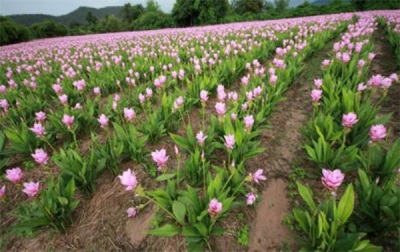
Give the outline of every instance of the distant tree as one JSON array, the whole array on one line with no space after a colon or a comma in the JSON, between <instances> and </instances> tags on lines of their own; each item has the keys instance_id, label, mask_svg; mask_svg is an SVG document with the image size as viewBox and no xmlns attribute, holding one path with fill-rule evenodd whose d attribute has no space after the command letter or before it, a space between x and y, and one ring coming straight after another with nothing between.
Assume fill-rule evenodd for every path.
<instances>
[{"instance_id":1,"label":"distant tree","mask_svg":"<svg viewBox=\"0 0 400 252\"><path fill-rule=\"evenodd\" d=\"M264 10L266 11L270 11L274 9L274 5L273 3L269 1L265 1L264 4ZM307 0L306 1L307 3Z\"/></svg>"},{"instance_id":2,"label":"distant tree","mask_svg":"<svg viewBox=\"0 0 400 252\"><path fill-rule=\"evenodd\" d=\"M95 25L96 24L98 20L96 16L92 14L94 13L90 12L92 11L88 11L86 15L86 18L85 18L88 23L88 24L93 25Z\"/></svg>"},{"instance_id":3,"label":"distant tree","mask_svg":"<svg viewBox=\"0 0 400 252\"><path fill-rule=\"evenodd\" d=\"M178 26L183 27L192 26L197 24L198 22L198 18L199 12L195 5L196 0L177 0L174 5L172 11L172 16Z\"/></svg>"},{"instance_id":4,"label":"distant tree","mask_svg":"<svg viewBox=\"0 0 400 252\"><path fill-rule=\"evenodd\" d=\"M22 42L27 41L30 39L30 33L29 29L24 26L16 24L14 21L8 18L2 17L0 15L0 45L4 45Z\"/></svg>"},{"instance_id":5,"label":"distant tree","mask_svg":"<svg viewBox=\"0 0 400 252\"><path fill-rule=\"evenodd\" d=\"M285 11L287 10L289 6L289 1L291 0L275 0L275 6L276 10L281 11Z\"/></svg>"},{"instance_id":6,"label":"distant tree","mask_svg":"<svg viewBox=\"0 0 400 252\"><path fill-rule=\"evenodd\" d=\"M77 21L74 20L70 22L68 26L69 26L69 28L73 29L78 28L82 26L82 24Z\"/></svg>"},{"instance_id":7,"label":"distant tree","mask_svg":"<svg viewBox=\"0 0 400 252\"><path fill-rule=\"evenodd\" d=\"M32 28L35 37L38 38L44 38L57 37L64 36L68 35L68 31L67 27L59 23L57 23L51 20L45 20L45 21L33 25Z\"/></svg>"},{"instance_id":8,"label":"distant tree","mask_svg":"<svg viewBox=\"0 0 400 252\"><path fill-rule=\"evenodd\" d=\"M160 11L160 7L157 1L153 0L147 0L146 8L146 12L153 12Z\"/></svg>"},{"instance_id":9,"label":"distant tree","mask_svg":"<svg viewBox=\"0 0 400 252\"><path fill-rule=\"evenodd\" d=\"M140 16L140 17L133 21L132 26L133 30L147 30L158 29L163 28L174 27L174 21L170 15L166 14L161 11L152 11L150 12L146 12Z\"/></svg>"},{"instance_id":10,"label":"distant tree","mask_svg":"<svg viewBox=\"0 0 400 252\"><path fill-rule=\"evenodd\" d=\"M96 30L96 32L104 33L109 32L118 32L122 31L127 30L127 28L122 21L122 20L113 15L106 15L105 18L101 19L98 23L97 21Z\"/></svg>"},{"instance_id":11,"label":"distant tree","mask_svg":"<svg viewBox=\"0 0 400 252\"><path fill-rule=\"evenodd\" d=\"M235 10L238 14L250 13L254 13L254 14L262 12L265 4L264 0L234 0L232 3L232 5Z\"/></svg>"},{"instance_id":12,"label":"distant tree","mask_svg":"<svg viewBox=\"0 0 400 252\"><path fill-rule=\"evenodd\" d=\"M120 17L121 15L122 19L124 22L129 24L136 19L142 14L145 12L145 8L140 4L134 5L132 6L129 2L122 7L122 8L120 12Z\"/></svg>"},{"instance_id":13,"label":"distant tree","mask_svg":"<svg viewBox=\"0 0 400 252\"><path fill-rule=\"evenodd\" d=\"M216 24L220 22L226 15L229 8L229 2L226 0L197 0L196 2L197 6L194 6L198 9L199 17L199 23L202 24Z\"/></svg>"}]
</instances>

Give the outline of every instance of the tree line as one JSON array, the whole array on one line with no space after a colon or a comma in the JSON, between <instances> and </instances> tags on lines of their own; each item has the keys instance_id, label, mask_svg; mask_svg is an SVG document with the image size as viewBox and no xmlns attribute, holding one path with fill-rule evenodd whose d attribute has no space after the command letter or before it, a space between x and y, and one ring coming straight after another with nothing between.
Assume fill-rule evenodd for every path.
<instances>
[{"instance_id":1,"label":"tree line","mask_svg":"<svg viewBox=\"0 0 400 252\"><path fill-rule=\"evenodd\" d=\"M90 10L86 14L86 23L80 23L72 20L67 26L50 19L32 25L28 27L17 24L11 19L6 17L0 17L0 45L4 45L27 41L32 39L57 37L71 35L78 35L126 31L159 29L163 28L184 27L256 20L264 20L336 13L378 9L400 9L400 0L331 0L329 4L318 5L312 3L308 0L295 8L289 8L289 0L183 0L176 0L171 13L169 14L162 11L158 3L154 0L148 0L146 5L138 4L133 5L127 2L121 9L119 15L107 15L99 20ZM329 2L329 0L319 0L318 2Z\"/></svg>"}]
</instances>

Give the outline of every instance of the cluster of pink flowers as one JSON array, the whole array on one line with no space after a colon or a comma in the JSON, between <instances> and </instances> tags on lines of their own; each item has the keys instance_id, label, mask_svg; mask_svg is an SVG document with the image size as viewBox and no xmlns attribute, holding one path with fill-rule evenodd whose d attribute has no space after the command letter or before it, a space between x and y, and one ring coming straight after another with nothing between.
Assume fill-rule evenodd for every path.
<instances>
[{"instance_id":1,"label":"cluster of pink flowers","mask_svg":"<svg viewBox=\"0 0 400 252\"><path fill-rule=\"evenodd\" d=\"M21 168L17 167L15 168L6 170L6 178L13 183L16 184L22 181L24 177L24 173L22 172ZM29 181L31 182L25 183L24 181L23 186L24 187L22 191L30 197L34 197L40 190L40 184L39 182L35 182ZM3 185L3 186L0 190L0 198L4 196L5 194L5 185Z\"/></svg>"}]
</instances>

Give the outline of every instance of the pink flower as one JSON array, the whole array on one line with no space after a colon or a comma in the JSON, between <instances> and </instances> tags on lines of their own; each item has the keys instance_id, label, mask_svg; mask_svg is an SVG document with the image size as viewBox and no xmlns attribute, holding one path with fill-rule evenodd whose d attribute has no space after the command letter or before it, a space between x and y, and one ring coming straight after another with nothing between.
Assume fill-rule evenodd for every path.
<instances>
[{"instance_id":1,"label":"pink flower","mask_svg":"<svg viewBox=\"0 0 400 252\"><path fill-rule=\"evenodd\" d=\"M76 103L75 107L73 108L76 109L81 109L82 107L80 103Z\"/></svg>"},{"instance_id":2,"label":"pink flower","mask_svg":"<svg viewBox=\"0 0 400 252\"><path fill-rule=\"evenodd\" d=\"M179 149L177 145L174 145L174 150L177 157L179 154Z\"/></svg>"},{"instance_id":3,"label":"pink flower","mask_svg":"<svg viewBox=\"0 0 400 252\"><path fill-rule=\"evenodd\" d=\"M128 216L128 218L132 218L136 216L137 212L136 208L135 207L132 207L128 208L126 212Z\"/></svg>"},{"instance_id":4,"label":"pink flower","mask_svg":"<svg viewBox=\"0 0 400 252\"><path fill-rule=\"evenodd\" d=\"M197 142L200 144L198 145L203 145L205 140L207 137L208 136L204 135L202 131L201 131L197 133L196 136Z\"/></svg>"},{"instance_id":5,"label":"pink flower","mask_svg":"<svg viewBox=\"0 0 400 252\"><path fill-rule=\"evenodd\" d=\"M63 105L66 105L68 102L68 96L65 94L62 95L58 97L60 101Z\"/></svg>"},{"instance_id":6,"label":"pink flower","mask_svg":"<svg viewBox=\"0 0 400 252\"><path fill-rule=\"evenodd\" d=\"M202 90L200 93L200 97L201 101L202 102L204 103L208 101L208 92L206 90Z\"/></svg>"},{"instance_id":7,"label":"pink flower","mask_svg":"<svg viewBox=\"0 0 400 252\"><path fill-rule=\"evenodd\" d=\"M254 123L254 117L251 115L244 117L244 119L245 127L249 129L250 128L251 128Z\"/></svg>"},{"instance_id":8,"label":"pink flower","mask_svg":"<svg viewBox=\"0 0 400 252\"><path fill-rule=\"evenodd\" d=\"M392 79L390 78L384 78L383 80L382 78L381 84L381 88L385 88L386 89L391 87L392 83Z\"/></svg>"},{"instance_id":9,"label":"pink flower","mask_svg":"<svg viewBox=\"0 0 400 252\"><path fill-rule=\"evenodd\" d=\"M263 170L261 169L259 169L253 174L250 173L250 176L252 180L256 183L259 183L259 181L263 181L267 179L263 174Z\"/></svg>"},{"instance_id":10,"label":"pink flower","mask_svg":"<svg viewBox=\"0 0 400 252\"><path fill-rule=\"evenodd\" d=\"M0 107L2 107L6 113L8 110L9 104L7 100L6 99L2 99L1 101L0 99Z\"/></svg>"},{"instance_id":11,"label":"pink flower","mask_svg":"<svg viewBox=\"0 0 400 252\"><path fill-rule=\"evenodd\" d=\"M94 87L93 89L93 93L96 95L100 95L101 94L100 87Z\"/></svg>"},{"instance_id":12,"label":"pink flower","mask_svg":"<svg viewBox=\"0 0 400 252\"><path fill-rule=\"evenodd\" d=\"M323 176L321 178L323 185L329 189L334 190L335 190L341 185L343 181L345 176L339 169L335 169L334 171L326 170L328 169L323 169L322 174L323 172Z\"/></svg>"},{"instance_id":13,"label":"pink flower","mask_svg":"<svg viewBox=\"0 0 400 252\"><path fill-rule=\"evenodd\" d=\"M32 197L36 195L39 191L40 190L40 186L39 182L33 183L35 182L30 182L28 183L23 183L24 189L22 191L30 197Z\"/></svg>"},{"instance_id":14,"label":"pink flower","mask_svg":"<svg viewBox=\"0 0 400 252\"><path fill-rule=\"evenodd\" d=\"M146 97L150 97L148 98L152 97L153 93L153 90L150 88L146 88Z\"/></svg>"},{"instance_id":15,"label":"pink flower","mask_svg":"<svg viewBox=\"0 0 400 252\"><path fill-rule=\"evenodd\" d=\"M313 102L318 102L322 97L322 90L317 89L313 89L311 92L310 96L311 96Z\"/></svg>"},{"instance_id":16,"label":"pink flower","mask_svg":"<svg viewBox=\"0 0 400 252\"><path fill-rule=\"evenodd\" d=\"M357 117L357 115L355 113L351 112L347 114L344 114L342 117L342 125L347 128L352 128L352 126L358 122Z\"/></svg>"},{"instance_id":17,"label":"pink flower","mask_svg":"<svg viewBox=\"0 0 400 252\"><path fill-rule=\"evenodd\" d=\"M364 67L365 63L365 61L361 59L361 60L358 61L358 68L360 68Z\"/></svg>"},{"instance_id":18,"label":"pink flower","mask_svg":"<svg viewBox=\"0 0 400 252\"><path fill-rule=\"evenodd\" d=\"M58 94L62 93L63 89L61 85L59 84L53 84L52 87L53 90Z\"/></svg>"},{"instance_id":19,"label":"pink flower","mask_svg":"<svg viewBox=\"0 0 400 252\"><path fill-rule=\"evenodd\" d=\"M156 163L159 168L166 166L167 162L169 157L167 156L165 148L160 150L155 150L155 152L152 152L152 158L155 163Z\"/></svg>"},{"instance_id":20,"label":"pink flower","mask_svg":"<svg viewBox=\"0 0 400 252\"><path fill-rule=\"evenodd\" d=\"M4 184L0 189L0 198L2 198L5 194L5 190L6 188Z\"/></svg>"},{"instance_id":21,"label":"pink flower","mask_svg":"<svg viewBox=\"0 0 400 252\"><path fill-rule=\"evenodd\" d=\"M243 77L242 77L241 81L244 86L247 86L249 81L249 76L245 76Z\"/></svg>"},{"instance_id":22,"label":"pink flower","mask_svg":"<svg viewBox=\"0 0 400 252\"><path fill-rule=\"evenodd\" d=\"M344 63L348 63L350 61L350 57L349 53L346 52L342 54L342 62Z\"/></svg>"},{"instance_id":23,"label":"pink flower","mask_svg":"<svg viewBox=\"0 0 400 252\"><path fill-rule=\"evenodd\" d=\"M37 163L42 164L47 164L47 163L49 159L48 154L42 149L36 149L34 154L31 155L35 160Z\"/></svg>"},{"instance_id":24,"label":"pink flower","mask_svg":"<svg viewBox=\"0 0 400 252\"><path fill-rule=\"evenodd\" d=\"M35 113L36 117L36 120L40 122L46 120L46 114L44 112L40 111L40 112Z\"/></svg>"},{"instance_id":25,"label":"pink flower","mask_svg":"<svg viewBox=\"0 0 400 252\"><path fill-rule=\"evenodd\" d=\"M182 96L179 96L175 101L173 107L174 110L178 110L184 103L184 100Z\"/></svg>"},{"instance_id":26,"label":"pink flower","mask_svg":"<svg viewBox=\"0 0 400 252\"><path fill-rule=\"evenodd\" d=\"M378 74L377 75L373 75L368 81L368 85L372 87L378 87L380 86L382 81L385 78L382 75Z\"/></svg>"},{"instance_id":27,"label":"pink flower","mask_svg":"<svg viewBox=\"0 0 400 252\"><path fill-rule=\"evenodd\" d=\"M225 146L229 149L233 149L233 148L235 144L235 136L231 134L229 135L224 136L225 140Z\"/></svg>"},{"instance_id":28,"label":"pink flower","mask_svg":"<svg viewBox=\"0 0 400 252\"><path fill-rule=\"evenodd\" d=\"M373 53L369 53L368 56L369 60L370 60L374 59L376 55Z\"/></svg>"},{"instance_id":29,"label":"pink flower","mask_svg":"<svg viewBox=\"0 0 400 252\"><path fill-rule=\"evenodd\" d=\"M395 82L399 81L399 78L397 74L396 73L392 73L394 74L391 74L389 78L390 78Z\"/></svg>"},{"instance_id":30,"label":"pink flower","mask_svg":"<svg viewBox=\"0 0 400 252\"><path fill-rule=\"evenodd\" d=\"M278 76L274 74L272 74L271 76L270 74L269 81L271 84L276 84L277 80L278 80Z\"/></svg>"},{"instance_id":31,"label":"pink flower","mask_svg":"<svg viewBox=\"0 0 400 252\"><path fill-rule=\"evenodd\" d=\"M322 79L314 79L314 86L318 89L320 89L323 83Z\"/></svg>"},{"instance_id":32,"label":"pink flower","mask_svg":"<svg viewBox=\"0 0 400 252\"><path fill-rule=\"evenodd\" d=\"M256 200L257 196L252 192L249 193L245 196L247 197L246 201L247 205L253 205Z\"/></svg>"},{"instance_id":33,"label":"pink flower","mask_svg":"<svg viewBox=\"0 0 400 252\"><path fill-rule=\"evenodd\" d=\"M129 121L133 121L134 117L135 117L135 113L133 109L131 108L124 108L124 118Z\"/></svg>"},{"instance_id":34,"label":"pink flower","mask_svg":"<svg viewBox=\"0 0 400 252\"><path fill-rule=\"evenodd\" d=\"M219 116L225 116L223 115L227 112L226 111L225 103L218 102L215 106L216 112L218 115Z\"/></svg>"},{"instance_id":35,"label":"pink flower","mask_svg":"<svg viewBox=\"0 0 400 252\"><path fill-rule=\"evenodd\" d=\"M142 105L145 101L146 97L141 93L139 95L139 100Z\"/></svg>"},{"instance_id":36,"label":"pink flower","mask_svg":"<svg viewBox=\"0 0 400 252\"><path fill-rule=\"evenodd\" d=\"M129 169L125 171L124 170L123 174L118 176L122 185L126 187L125 190L128 191L132 191L137 187L138 183L135 173Z\"/></svg>"},{"instance_id":37,"label":"pink flower","mask_svg":"<svg viewBox=\"0 0 400 252\"><path fill-rule=\"evenodd\" d=\"M386 136L386 129L384 125L380 124L378 125L373 125L370 129L369 135L372 141L377 142L375 141L379 141L385 138Z\"/></svg>"},{"instance_id":38,"label":"pink flower","mask_svg":"<svg viewBox=\"0 0 400 252\"><path fill-rule=\"evenodd\" d=\"M66 114L64 114L62 121L68 128L70 128L74 121L74 116L70 116Z\"/></svg>"},{"instance_id":39,"label":"pink flower","mask_svg":"<svg viewBox=\"0 0 400 252\"><path fill-rule=\"evenodd\" d=\"M34 124L33 128L29 128L36 136L41 137L39 136L44 136L45 134L45 129L41 123L34 123Z\"/></svg>"},{"instance_id":40,"label":"pink flower","mask_svg":"<svg viewBox=\"0 0 400 252\"><path fill-rule=\"evenodd\" d=\"M360 83L359 85L358 83L358 88L356 89L360 92L364 91L367 87L368 86L364 85L364 83Z\"/></svg>"},{"instance_id":41,"label":"pink flower","mask_svg":"<svg viewBox=\"0 0 400 252\"><path fill-rule=\"evenodd\" d=\"M9 180L14 183L18 183L19 182L23 179L24 175L22 171L19 167L17 167L15 168L6 170L6 178Z\"/></svg>"},{"instance_id":42,"label":"pink flower","mask_svg":"<svg viewBox=\"0 0 400 252\"><path fill-rule=\"evenodd\" d=\"M322 66L325 67L329 66L330 62L331 61L326 59L322 62Z\"/></svg>"},{"instance_id":43,"label":"pink flower","mask_svg":"<svg viewBox=\"0 0 400 252\"><path fill-rule=\"evenodd\" d=\"M108 122L109 120L106 115L102 114L101 114L98 119L99 124L100 122L100 127L103 128L107 126L108 126Z\"/></svg>"},{"instance_id":44,"label":"pink flower","mask_svg":"<svg viewBox=\"0 0 400 252\"><path fill-rule=\"evenodd\" d=\"M238 119L237 118L237 114L233 113L231 115L231 119L234 120Z\"/></svg>"},{"instance_id":45,"label":"pink flower","mask_svg":"<svg viewBox=\"0 0 400 252\"><path fill-rule=\"evenodd\" d=\"M214 217L218 216L221 213L222 209L222 203L217 200L218 199L214 198L210 201L208 211L211 216Z\"/></svg>"}]
</instances>

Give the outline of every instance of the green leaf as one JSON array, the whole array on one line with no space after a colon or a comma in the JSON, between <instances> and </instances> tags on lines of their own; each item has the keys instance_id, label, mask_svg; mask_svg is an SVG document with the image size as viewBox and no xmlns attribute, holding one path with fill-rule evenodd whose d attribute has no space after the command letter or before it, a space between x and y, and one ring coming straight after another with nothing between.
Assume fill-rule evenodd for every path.
<instances>
[{"instance_id":1,"label":"green leaf","mask_svg":"<svg viewBox=\"0 0 400 252\"><path fill-rule=\"evenodd\" d=\"M176 174L163 174L159 176L156 178L156 181L163 181L168 180L176 176Z\"/></svg>"},{"instance_id":2,"label":"green leaf","mask_svg":"<svg viewBox=\"0 0 400 252\"><path fill-rule=\"evenodd\" d=\"M59 201L61 205L67 205L68 203L68 199L64 197L58 197L58 201Z\"/></svg>"},{"instance_id":3,"label":"green leaf","mask_svg":"<svg viewBox=\"0 0 400 252\"><path fill-rule=\"evenodd\" d=\"M297 182L298 190L300 195L304 200L311 210L314 211L316 208L316 206L312 198L312 191L307 187Z\"/></svg>"},{"instance_id":4,"label":"green leaf","mask_svg":"<svg viewBox=\"0 0 400 252\"><path fill-rule=\"evenodd\" d=\"M346 189L346 190L339 203L338 207L337 216L340 223L341 226L345 223L352 213L354 208L354 192L352 184L350 184Z\"/></svg>"},{"instance_id":5,"label":"green leaf","mask_svg":"<svg viewBox=\"0 0 400 252\"><path fill-rule=\"evenodd\" d=\"M174 225L170 224L167 224L161 227L150 230L147 231L148 234L156 236L169 237L171 237L176 235L180 233L180 229Z\"/></svg>"},{"instance_id":6,"label":"green leaf","mask_svg":"<svg viewBox=\"0 0 400 252\"><path fill-rule=\"evenodd\" d=\"M185 205L181 202L178 201L174 201L172 205L173 213L176 219L179 223L183 224L185 223L186 209Z\"/></svg>"}]
</instances>

